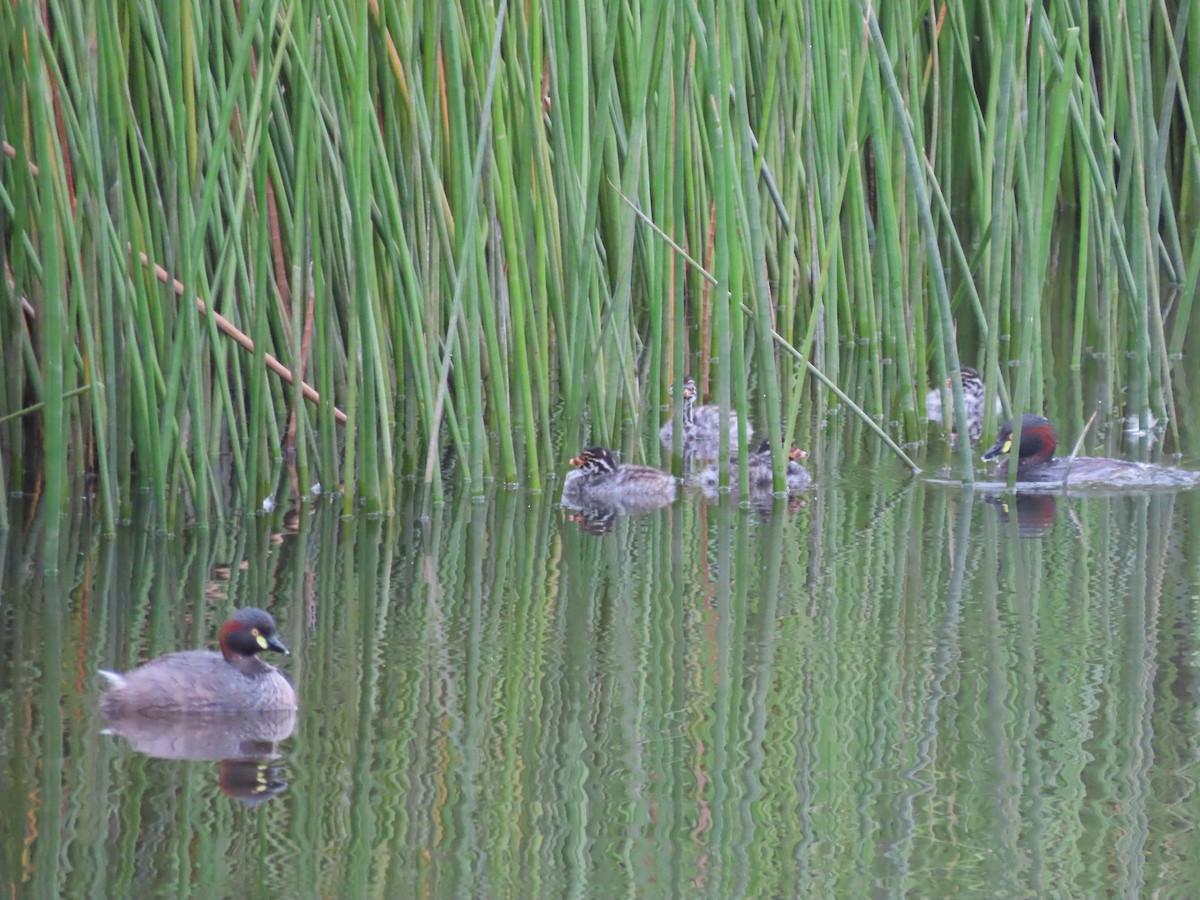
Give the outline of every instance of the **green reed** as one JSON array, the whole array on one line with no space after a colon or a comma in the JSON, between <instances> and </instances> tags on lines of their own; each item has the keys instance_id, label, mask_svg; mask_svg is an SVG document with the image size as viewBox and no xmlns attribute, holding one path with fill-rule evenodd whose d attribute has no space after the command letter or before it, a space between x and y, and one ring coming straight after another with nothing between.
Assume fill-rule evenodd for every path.
<instances>
[{"instance_id":1,"label":"green reed","mask_svg":"<svg viewBox=\"0 0 1200 900\"><path fill-rule=\"evenodd\" d=\"M1106 417L1175 418L1173 380L1187 346L1200 261L1189 235L1199 166L1191 5L1125 8L1107 4L867 4L820 7L710 0L691 8L602 4L499 4L482 0L330 10L312 0L273 0L165 10L144 0L102 10L71 0L45 12L27 1L0 9L3 254L0 337L9 364L0 387L0 488L43 491L59 507L73 478L91 472L110 528L141 490L153 496L160 529L220 516L229 487L241 505L340 490L343 509L392 510L396 475L416 476L440 499L446 462L479 493L487 478L542 488L583 440L612 443L631 459L661 460L653 435L666 418L667 387L691 371L708 397L778 444L810 442L811 410L845 403L809 373L816 367L897 442L920 440L926 384L950 377L959 404L958 360L977 366L1008 412L1064 408L1052 385L1088 368L1090 405ZM1076 432L1092 410L1077 406L1063 426ZM970 478L970 448L960 444L957 467Z\"/></svg>"}]
</instances>

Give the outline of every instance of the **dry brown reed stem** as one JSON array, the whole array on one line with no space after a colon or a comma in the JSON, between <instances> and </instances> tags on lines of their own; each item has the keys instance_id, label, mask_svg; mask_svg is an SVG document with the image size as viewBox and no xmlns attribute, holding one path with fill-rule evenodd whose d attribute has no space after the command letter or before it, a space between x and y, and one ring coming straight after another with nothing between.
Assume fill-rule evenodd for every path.
<instances>
[{"instance_id":1,"label":"dry brown reed stem","mask_svg":"<svg viewBox=\"0 0 1200 900\"><path fill-rule=\"evenodd\" d=\"M15 159L17 156L17 152L15 147L6 141L0 141L0 149L7 157ZM31 174L35 176L39 175L39 170L35 163L30 162L28 163Z\"/></svg>"},{"instance_id":2,"label":"dry brown reed stem","mask_svg":"<svg viewBox=\"0 0 1200 900\"><path fill-rule=\"evenodd\" d=\"M231 338L248 352L253 353L255 349L253 341L220 313L209 310L205 302L198 295L195 300L198 311L207 316L211 316L218 329ZM172 286L177 296L183 296L184 290L182 283L175 279L161 266L152 262L144 252L138 252L143 265L151 269L160 282ZM268 367L288 383L294 383L294 378L290 370L270 354L266 352L265 360ZM318 392L305 382L301 382L301 387L304 397L314 404L319 404L321 398ZM346 414L334 406L334 417L339 424L345 425L347 421Z\"/></svg>"},{"instance_id":3,"label":"dry brown reed stem","mask_svg":"<svg viewBox=\"0 0 1200 900\"><path fill-rule=\"evenodd\" d=\"M205 302L197 295L196 302L198 310L205 315L212 315L219 330L229 336L250 353L254 352L253 341L219 313L209 311ZM157 264L152 263L145 252L138 252L143 265L152 269L160 282L171 285L178 296L183 296L184 290L182 283L172 278L167 271ZM295 383L291 371L268 352L264 357L268 367L288 383ZM320 393L306 383L301 381L301 387L304 397L314 404L320 404ZM0 151L11 158L17 157L16 149L6 141L0 141ZM334 406L335 420L342 425L346 424L347 418L344 412ZM35 317L34 309L23 296L22 305L29 317ZM38 171L36 165L29 163L32 174L37 175ZM273 224L276 214L272 205ZM280 262L276 251L277 270Z\"/></svg>"}]
</instances>

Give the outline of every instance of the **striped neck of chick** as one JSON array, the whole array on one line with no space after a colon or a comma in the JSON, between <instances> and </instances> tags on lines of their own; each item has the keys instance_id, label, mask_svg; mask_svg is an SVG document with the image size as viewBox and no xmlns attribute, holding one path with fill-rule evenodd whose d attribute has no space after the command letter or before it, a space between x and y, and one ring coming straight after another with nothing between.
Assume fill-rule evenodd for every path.
<instances>
[{"instance_id":1,"label":"striped neck of chick","mask_svg":"<svg viewBox=\"0 0 1200 900\"><path fill-rule=\"evenodd\" d=\"M689 375L684 377L683 388L683 426L686 434L688 430L694 427L694 407L697 394L697 387L693 378Z\"/></svg>"},{"instance_id":2,"label":"striped neck of chick","mask_svg":"<svg viewBox=\"0 0 1200 900\"><path fill-rule=\"evenodd\" d=\"M596 446L584 449L579 456L573 462L585 473L591 475L611 475L616 471L617 465L611 451L603 447Z\"/></svg>"}]
</instances>

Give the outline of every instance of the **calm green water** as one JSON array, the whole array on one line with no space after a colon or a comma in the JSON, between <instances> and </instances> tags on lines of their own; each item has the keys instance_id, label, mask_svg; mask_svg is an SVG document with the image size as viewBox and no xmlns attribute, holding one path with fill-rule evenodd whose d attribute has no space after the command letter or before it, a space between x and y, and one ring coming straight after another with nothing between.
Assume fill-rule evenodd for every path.
<instances>
[{"instance_id":1,"label":"calm green water","mask_svg":"<svg viewBox=\"0 0 1200 900\"><path fill-rule=\"evenodd\" d=\"M1200 774L1197 702L1200 697L1200 492L1043 499L1026 508L902 478L886 460L869 471L821 469L804 503L763 513L706 504L689 494L660 514L616 521L600 536L568 518L552 496L497 491L486 503L454 502L423 520L414 507L388 521L341 520L331 508L251 520L227 531L165 539L131 528L108 540L77 520L60 576L43 576L35 511L26 532L0 536L0 895L15 897L541 897L1196 896L1200 891ZM96 709L99 667L125 668L168 649L208 645L229 609L252 603L271 608L294 655L281 662L298 686L303 709L276 758L244 764L150 758L103 730Z\"/></svg>"}]
</instances>

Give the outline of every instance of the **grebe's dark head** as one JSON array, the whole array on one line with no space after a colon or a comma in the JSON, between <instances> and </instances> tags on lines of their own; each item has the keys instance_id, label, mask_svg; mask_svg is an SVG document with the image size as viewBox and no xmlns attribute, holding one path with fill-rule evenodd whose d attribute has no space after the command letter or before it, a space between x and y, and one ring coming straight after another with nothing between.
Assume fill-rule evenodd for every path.
<instances>
[{"instance_id":1,"label":"grebe's dark head","mask_svg":"<svg viewBox=\"0 0 1200 900\"><path fill-rule=\"evenodd\" d=\"M260 608L248 607L238 611L223 624L220 633L220 646L225 659L231 661L236 657L251 657L264 650L270 650L287 655L289 651L276 635L276 623L270 614Z\"/></svg>"},{"instance_id":2,"label":"grebe's dark head","mask_svg":"<svg viewBox=\"0 0 1200 900\"><path fill-rule=\"evenodd\" d=\"M1025 414L1022 418L1018 459L1018 465L1023 468L1038 465L1051 459L1057 445L1057 436L1053 425L1047 418L1033 414ZM1011 419L1000 428L995 444L982 456L984 460L990 460L1009 453L1011 449L1013 427Z\"/></svg>"}]
</instances>

